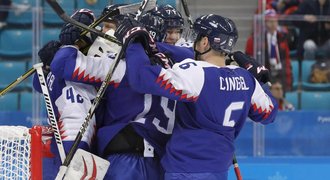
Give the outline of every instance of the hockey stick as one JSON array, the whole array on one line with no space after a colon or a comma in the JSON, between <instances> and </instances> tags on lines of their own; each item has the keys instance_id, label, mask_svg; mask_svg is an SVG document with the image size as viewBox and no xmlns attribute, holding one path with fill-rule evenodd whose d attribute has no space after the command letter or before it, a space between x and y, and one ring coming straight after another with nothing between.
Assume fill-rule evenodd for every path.
<instances>
[{"instance_id":1,"label":"hockey stick","mask_svg":"<svg viewBox=\"0 0 330 180\"><path fill-rule=\"evenodd\" d=\"M143 13L146 9L146 6L147 8L148 4L153 4L155 7L156 3L156 0L144 0L141 2L141 6L140 6L134 19L136 20L140 20L139 19ZM150 6L152 5L148 5Z\"/></svg>"},{"instance_id":2,"label":"hockey stick","mask_svg":"<svg viewBox=\"0 0 330 180\"><path fill-rule=\"evenodd\" d=\"M193 23L191 15L188 7L187 2L186 0L181 0L182 5L186 16L187 16L187 20L189 24L191 30L192 28L193 30Z\"/></svg>"},{"instance_id":3,"label":"hockey stick","mask_svg":"<svg viewBox=\"0 0 330 180\"><path fill-rule=\"evenodd\" d=\"M98 105L105 92L105 91L108 86L112 76L115 70L118 65L121 58L123 51L122 52L122 47L121 45L116 56L115 61L111 66L105 79L101 85L92 104L82 125L79 131L71 148L63 164L63 166L68 166L70 163L75 152L76 151L84 133L85 132L91 118L93 116ZM148 0L144 0L141 5L145 7L143 8L138 8L144 10L148 3ZM136 17L139 18L138 14ZM139 13L142 14L142 11ZM46 0L49 1L51 0Z\"/></svg>"},{"instance_id":4,"label":"hockey stick","mask_svg":"<svg viewBox=\"0 0 330 180\"><path fill-rule=\"evenodd\" d=\"M116 38L102 32L88 26L73 19L71 17L66 14L62 7L58 4L56 0L47 0L48 4L50 5L60 18L66 22L70 23L84 30L91 32L95 34L119 45L121 45L121 42L116 39Z\"/></svg>"},{"instance_id":5,"label":"hockey stick","mask_svg":"<svg viewBox=\"0 0 330 180\"><path fill-rule=\"evenodd\" d=\"M241 172L240 171L237 160L235 155L234 153L233 159L233 163L234 169L237 179L238 180L242 180Z\"/></svg>"},{"instance_id":6,"label":"hockey stick","mask_svg":"<svg viewBox=\"0 0 330 180\"><path fill-rule=\"evenodd\" d=\"M136 13L139 9L141 6L141 2L137 3L131 4L128 5L120 6L114 10L107 13L101 16L90 25L89 26L89 27L94 28L104 21L106 18L111 17L118 15L128 14L132 13ZM149 3L146 5L145 10L149 10L153 9L156 5L156 1L154 0L153 0L154 2L153 4ZM90 31L84 30L80 35L82 36L87 34Z\"/></svg>"},{"instance_id":7,"label":"hockey stick","mask_svg":"<svg viewBox=\"0 0 330 180\"><path fill-rule=\"evenodd\" d=\"M11 83L0 92L0 97L1 97L11 90L20 83L26 79L35 72L35 68L32 68L30 69L25 73L19 77L14 81Z\"/></svg>"},{"instance_id":8,"label":"hockey stick","mask_svg":"<svg viewBox=\"0 0 330 180\"><path fill-rule=\"evenodd\" d=\"M56 142L59 153L61 160L61 162L64 162L65 158L65 153L61 137L57 123L56 119L55 114L49 93L49 92L46 81L45 80L44 74L42 69L43 63L39 63L32 66L36 70L41 88L44 98L46 106L47 113L49 118Z\"/></svg>"},{"instance_id":9,"label":"hockey stick","mask_svg":"<svg viewBox=\"0 0 330 180\"><path fill-rule=\"evenodd\" d=\"M106 14L105 15L98 18L94 23L89 26L90 28L94 28L102 22L107 18L113 16L120 15L118 14L123 14L134 13L138 11L141 6L141 3L136 3L132 4L118 7L119 8L114 11L111 11ZM14 81L11 83L0 92L0 97L1 97L10 91L20 83L26 79L35 72L35 68L31 68L25 73L19 77ZM156 1L154 0L150 1L149 2L145 8L146 11L153 9L156 5ZM81 37L89 32L88 30L84 30L81 34ZM155 3L150 3L153 2Z\"/></svg>"},{"instance_id":10,"label":"hockey stick","mask_svg":"<svg viewBox=\"0 0 330 180\"><path fill-rule=\"evenodd\" d=\"M111 66L104 80L99 89L93 102L79 131L68 154L67 155L57 175L56 179L62 179L65 175L67 169L74 155L74 154L78 148L78 146L89 124L89 122L91 118L94 114L96 109L108 86L114 72L119 63L121 56L123 52L122 50L122 46L120 46L114 62ZM65 14L64 10L61 7L55 0L47 0L47 1L54 10L64 21L69 22L88 31L93 32L96 30L87 26L81 26L81 23L78 22L74 20ZM104 33L100 33L98 30L96 34L109 40L112 41L111 39L105 38ZM148 3L142 3L141 6L143 5L145 7L143 8L138 8L144 10L147 4ZM117 41L119 40L114 39ZM118 44L121 45L121 43Z\"/></svg>"},{"instance_id":11,"label":"hockey stick","mask_svg":"<svg viewBox=\"0 0 330 180\"><path fill-rule=\"evenodd\" d=\"M122 46L119 47L119 52L116 56L115 61L111 66L107 74L105 79L101 85L91 106L83 123L75 139L71 148L64 161L64 162L61 167L56 179L62 179L62 178L65 174L66 170L70 163L75 153L78 148L78 146L89 124L90 120L94 114L95 110L98 106L108 86L114 72L119 63L121 54L122 50L121 52Z\"/></svg>"}]
</instances>

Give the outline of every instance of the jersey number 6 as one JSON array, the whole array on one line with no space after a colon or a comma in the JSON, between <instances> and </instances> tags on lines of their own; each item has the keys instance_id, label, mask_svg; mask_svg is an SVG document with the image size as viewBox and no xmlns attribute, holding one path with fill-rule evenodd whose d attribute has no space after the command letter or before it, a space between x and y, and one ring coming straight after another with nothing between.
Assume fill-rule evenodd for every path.
<instances>
[{"instance_id":1,"label":"jersey number 6","mask_svg":"<svg viewBox=\"0 0 330 180\"><path fill-rule=\"evenodd\" d=\"M233 111L237 110L241 110L243 108L244 102L242 101L240 102L233 102L226 108L225 113L224 119L223 122L223 126L228 127L234 127L235 125L235 120L231 120L230 118Z\"/></svg>"}]
</instances>

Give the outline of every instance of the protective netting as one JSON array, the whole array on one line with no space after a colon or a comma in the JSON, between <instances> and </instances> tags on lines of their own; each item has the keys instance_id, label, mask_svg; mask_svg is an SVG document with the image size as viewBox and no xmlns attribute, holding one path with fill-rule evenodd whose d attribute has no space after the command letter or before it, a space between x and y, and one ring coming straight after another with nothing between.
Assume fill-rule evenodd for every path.
<instances>
[{"instance_id":1,"label":"protective netting","mask_svg":"<svg viewBox=\"0 0 330 180\"><path fill-rule=\"evenodd\" d=\"M11 180L17 179L21 180L30 179L30 148L31 136L27 127L19 126L0 126L0 179Z\"/></svg>"}]
</instances>

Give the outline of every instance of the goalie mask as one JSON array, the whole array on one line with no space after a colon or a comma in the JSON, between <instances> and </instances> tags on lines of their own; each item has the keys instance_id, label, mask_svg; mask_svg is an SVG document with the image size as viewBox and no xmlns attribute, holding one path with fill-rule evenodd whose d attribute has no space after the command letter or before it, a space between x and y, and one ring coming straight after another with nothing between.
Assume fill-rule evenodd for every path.
<instances>
[{"instance_id":1,"label":"goalie mask","mask_svg":"<svg viewBox=\"0 0 330 180\"><path fill-rule=\"evenodd\" d=\"M111 53L111 52L115 53L119 51L119 45L117 45L117 44L105 39L101 37L97 37L95 41L93 43L89 49L87 56L99 57L103 56L103 54L107 53ZM105 33L112 36L114 36L114 31L115 30L111 29Z\"/></svg>"},{"instance_id":2,"label":"goalie mask","mask_svg":"<svg viewBox=\"0 0 330 180\"><path fill-rule=\"evenodd\" d=\"M237 31L236 26L232 20L218 15L210 14L208 15L204 15L196 19L193 26L193 33L192 38L195 39L194 46L195 55L198 56L204 54L208 52L212 49L219 52L226 54L230 53L235 45L238 38L238 34ZM210 44L210 49L203 52L198 52L195 48L196 42L200 41L203 37L207 37Z\"/></svg>"}]
</instances>

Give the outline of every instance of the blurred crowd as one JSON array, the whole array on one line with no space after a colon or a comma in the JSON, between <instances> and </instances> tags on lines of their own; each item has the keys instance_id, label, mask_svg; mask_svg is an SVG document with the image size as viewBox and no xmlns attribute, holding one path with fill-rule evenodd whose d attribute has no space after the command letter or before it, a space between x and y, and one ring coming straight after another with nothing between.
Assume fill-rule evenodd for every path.
<instances>
[{"instance_id":1,"label":"blurred crowd","mask_svg":"<svg viewBox=\"0 0 330 180\"><path fill-rule=\"evenodd\" d=\"M1 0L0 3L0 29L6 26L7 25L6 21L8 17L10 9L11 10L13 10L16 16L26 11L30 8L30 5L28 4L21 4L13 3L12 0Z\"/></svg>"},{"instance_id":2,"label":"blurred crowd","mask_svg":"<svg viewBox=\"0 0 330 180\"><path fill-rule=\"evenodd\" d=\"M293 91L293 78L292 65L291 61L299 61L300 65L302 61L313 60L317 62L312 66L309 81L313 83L330 83L330 71L329 73L330 59L330 0L267 0L266 10L263 13L265 20L265 65L270 71L273 82L272 92L275 92L283 110L291 110L295 108L284 99L286 91ZM246 47L245 52L251 56L254 56L254 38L252 32L246 43ZM255 13L260 13L259 8ZM314 68L319 66L319 69L315 70Z\"/></svg>"}]
</instances>

